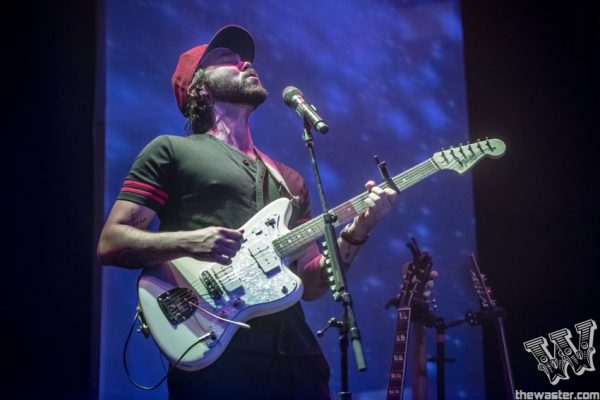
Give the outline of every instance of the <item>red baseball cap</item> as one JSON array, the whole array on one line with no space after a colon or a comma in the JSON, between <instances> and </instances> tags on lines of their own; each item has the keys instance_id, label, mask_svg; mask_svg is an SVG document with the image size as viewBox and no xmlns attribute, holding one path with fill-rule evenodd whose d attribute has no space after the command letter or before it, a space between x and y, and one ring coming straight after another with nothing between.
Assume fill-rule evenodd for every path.
<instances>
[{"instance_id":1,"label":"red baseball cap","mask_svg":"<svg viewBox=\"0 0 600 400\"><path fill-rule=\"evenodd\" d=\"M184 116L187 116L188 88L199 65L203 58L212 50L216 48L225 48L233 51L239 54L242 59L252 62L254 61L255 47L254 40L248 31L241 27L236 25L227 25L219 30L208 43L193 48L180 55L179 60L172 78L172 84L178 107Z\"/></svg>"}]
</instances>

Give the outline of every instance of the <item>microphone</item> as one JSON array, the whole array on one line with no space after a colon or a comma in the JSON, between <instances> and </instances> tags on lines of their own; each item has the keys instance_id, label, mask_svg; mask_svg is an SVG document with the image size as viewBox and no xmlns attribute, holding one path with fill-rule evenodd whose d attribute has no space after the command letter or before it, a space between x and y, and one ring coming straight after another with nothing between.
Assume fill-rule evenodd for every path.
<instances>
[{"instance_id":1,"label":"microphone","mask_svg":"<svg viewBox=\"0 0 600 400\"><path fill-rule=\"evenodd\" d=\"M297 87L289 86L283 89L282 96L285 104L294 109L297 113L309 127L311 129L313 128L322 134L328 133L329 127L325 122L318 114L315 107L306 102L307 101L303 98L303 94Z\"/></svg>"}]
</instances>

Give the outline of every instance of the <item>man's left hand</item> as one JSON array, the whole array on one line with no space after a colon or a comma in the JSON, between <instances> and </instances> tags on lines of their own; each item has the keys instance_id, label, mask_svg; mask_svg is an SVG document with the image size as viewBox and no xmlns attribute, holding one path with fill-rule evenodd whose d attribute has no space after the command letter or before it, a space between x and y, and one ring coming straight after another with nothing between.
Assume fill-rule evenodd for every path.
<instances>
[{"instance_id":1,"label":"man's left hand","mask_svg":"<svg viewBox=\"0 0 600 400\"><path fill-rule=\"evenodd\" d=\"M367 233L386 215L390 212L397 198L398 194L396 191L389 187L384 189L378 187L374 181L369 181L365 184L365 188L369 193L364 202L368 205L368 209L357 217L354 222L353 233L355 237L366 237Z\"/></svg>"}]
</instances>

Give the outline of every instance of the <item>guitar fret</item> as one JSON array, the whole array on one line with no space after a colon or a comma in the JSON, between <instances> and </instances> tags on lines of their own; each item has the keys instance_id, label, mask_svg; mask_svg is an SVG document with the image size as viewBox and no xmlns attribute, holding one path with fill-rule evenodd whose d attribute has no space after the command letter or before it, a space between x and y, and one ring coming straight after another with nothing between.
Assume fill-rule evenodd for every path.
<instances>
[{"instance_id":1,"label":"guitar fret","mask_svg":"<svg viewBox=\"0 0 600 400\"><path fill-rule=\"evenodd\" d=\"M393 347L394 353L405 353L406 349L406 347L404 346L395 346ZM403 358L401 357L396 356L393 360L396 361L403 361Z\"/></svg>"},{"instance_id":2,"label":"guitar fret","mask_svg":"<svg viewBox=\"0 0 600 400\"><path fill-rule=\"evenodd\" d=\"M401 190L403 190L413 185L423 179L438 171L439 169L433 162L431 159L429 159L396 176L392 180L397 187ZM364 202L368 195L368 193L366 192L348 201L351 204L358 214L366 210L368 207ZM377 186L383 189L390 187L390 186L386 181Z\"/></svg>"},{"instance_id":3,"label":"guitar fret","mask_svg":"<svg viewBox=\"0 0 600 400\"><path fill-rule=\"evenodd\" d=\"M390 375L388 383L388 391L387 400L398 400L402 397L402 392L404 377L405 358L407 347L409 327L411 310L410 307L402 307L397 310L396 327L394 338L393 352L390 370Z\"/></svg>"},{"instance_id":4,"label":"guitar fret","mask_svg":"<svg viewBox=\"0 0 600 400\"><path fill-rule=\"evenodd\" d=\"M272 242L275 250L282 258L293 254L297 250L307 246L313 241L323 236L325 224L323 218L323 214L293 229L289 232L276 239ZM436 172L440 169L431 158L392 178L392 182L402 191ZM367 210L368 207L364 201L368 196L368 192L365 192L330 210L337 218L333 225L336 227L349 221L356 216ZM382 190L390 186L386 181L378 185Z\"/></svg>"}]
</instances>

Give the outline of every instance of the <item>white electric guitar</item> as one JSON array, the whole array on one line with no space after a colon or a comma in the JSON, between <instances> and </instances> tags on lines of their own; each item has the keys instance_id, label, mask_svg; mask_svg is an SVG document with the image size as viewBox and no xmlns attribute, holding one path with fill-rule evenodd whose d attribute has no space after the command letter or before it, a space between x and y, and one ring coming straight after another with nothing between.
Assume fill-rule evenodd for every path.
<instances>
[{"instance_id":1,"label":"white electric guitar","mask_svg":"<svg viewBox=\"0 0 600 400\"><path fill-rule=\"evenodd\" d=\"M244 237L241 249L228 265L200 261L187 257L176 259L164 264L144 269L138 281L139 302L143 316L155 341L171 363L184 370L199 370L213 363L223 353L238 328L252 328L244 322L256 317L274 313L288 308L301 299L303 289L301 280L287 267L306 247L324 234L324 221L321 215L291 230L287 228L292 208L288 199L280 198L262 209L243 226ZM452 170L463 174L484 157L498 158L505 153L505 143L497 138L486 140L440 151L425 161L398 175L379 185L382 189L394 185L402 191L440 170ZM365 192L331 210L337 218L335 226L343 224L368 209L364 201L369 194Z\"/></svg>"}]
</instances>

